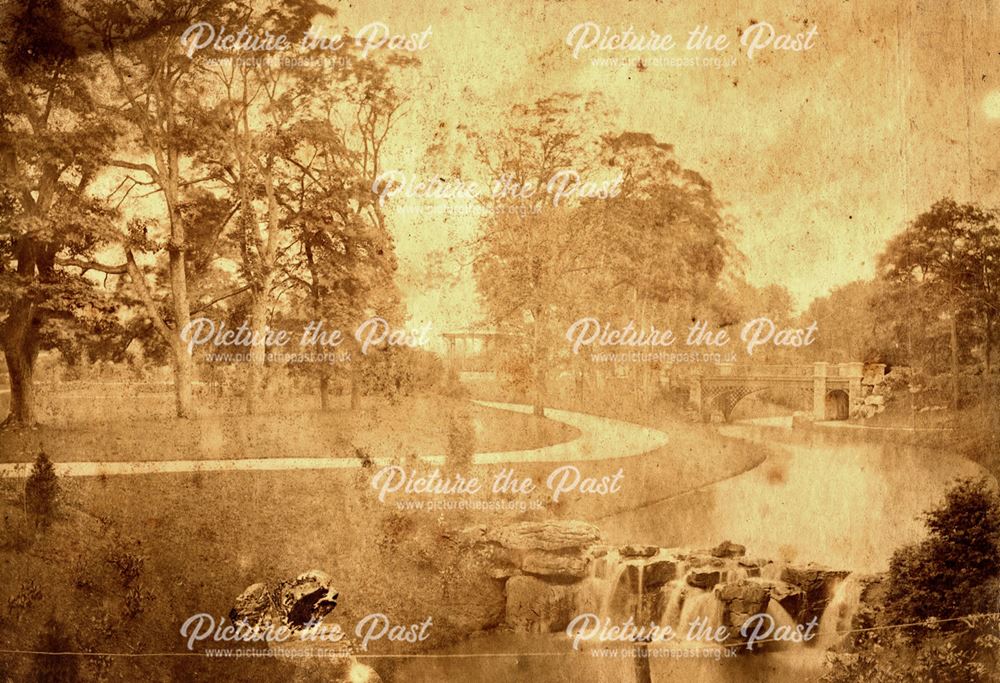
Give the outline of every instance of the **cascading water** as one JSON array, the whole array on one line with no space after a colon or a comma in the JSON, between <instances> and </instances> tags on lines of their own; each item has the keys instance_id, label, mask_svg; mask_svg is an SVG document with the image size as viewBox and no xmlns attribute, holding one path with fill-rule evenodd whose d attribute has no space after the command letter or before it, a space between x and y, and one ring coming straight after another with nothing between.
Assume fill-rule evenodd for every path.
<instances>
[{"instance_id":1,"label":"cascading water","mask_svg":"<svg viewBox=\"0 0 1000 683\"><path fill-rule=\"evenodd\" d=\"M624 578L629 565L618 558L618 562L614 564L609 563L608 574L610 578L605 581L604 592L600 604L599 616L603 619L616 616L622 602L628 602L629 588Z\"/></svg>"},{"instance_id":2,"label":"cascading water","mask_svg":"<svg viewBox=\"0 0 1000 683\"><path fill-rule=\"evenodd\" d=\"M749 573L747 569L742 567L737 567L726 570L725 574L724 583L734 583L749 578Z\"/></svg>"},{"instance_id":3,"label":"cascading water","mask_svg":"<svg viewBox=\"0 0 1000 683\"><path fill-rule=\"evenodd\" d=\"M780 580L785 566L783 563L771 562L762 567L760 571L760 578L771 580Z\"/></svg>"},{"instance_id":4,"label":"cascading water","mask_svg":"<svg viewBox=\"0 0 1000 683\"><path fill-rule=\"evenodd\" d=\"M669 625L675 629L680 625L682 607L686 586L686 582L682 579L676 579L669 582L662 587L661 591L665 597L664 606L660 620L660 624Z\"/></svg>"},{"instance_id":5,"label":"cascading water","mask_svg":"<svg viewBox=\"0 0 1000 683\"><path fill-rule=\"evenodd\" d=\"M818 629L817 647L829 648L838 644L845 639L852 626L852 622L860 604L861 596L864 586L854 575L848 575L836 588L830 601L821 616Z\"/></svg>"},{"instance_id":6,"label":"cascading water","mask_svg":"<svg viewBox=\"0 0 1000 683\"><path fill-rule=\"evenodd\" d=\"M706 591L692 588L685 598L677 628L678 635L682 638L686 637L688 631L696 620L713 630L723 624L723 617L724 607L714 590Z\"/></svg>"}]
</instances>

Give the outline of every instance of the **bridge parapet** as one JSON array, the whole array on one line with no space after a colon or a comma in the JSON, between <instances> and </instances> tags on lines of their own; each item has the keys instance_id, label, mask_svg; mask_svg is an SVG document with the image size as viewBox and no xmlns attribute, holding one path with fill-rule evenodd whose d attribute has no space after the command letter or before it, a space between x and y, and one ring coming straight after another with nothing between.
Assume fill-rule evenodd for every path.
<instances>
[{"instance_id":1,"label":"bridge parapet","mask_svg":"<svg viewBox=\"0 0 1000 683\"><path fill-rule=\"evenodd\" d=\"M724 418L728 420L732 410L743 397L772 387L796 388L812 396L811 407L814 418L819 420L828 419L830 411L828 401L841 406L834 411L838 419L855 413L863 401L862 383L865 376L865 363L859 362L831 363L821 361L808 364L786 364L782 365L722 363L715 366L702 367L697 375L690 377L690 402L705 416L706 408L717 399L721 400Z\"/></svg>"}]
</instances>

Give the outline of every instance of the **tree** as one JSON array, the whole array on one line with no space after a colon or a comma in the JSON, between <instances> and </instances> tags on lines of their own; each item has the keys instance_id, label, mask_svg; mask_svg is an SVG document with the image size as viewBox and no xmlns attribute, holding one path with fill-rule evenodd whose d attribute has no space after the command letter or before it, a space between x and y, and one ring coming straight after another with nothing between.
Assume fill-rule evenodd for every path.
<instances>
[{"instance_id":1,"label":"tree","mask_svg":"<svg viewBox=\"0 0 1000 683\"><path fill-rule=\"evenodd\" d=\"M101 104L102 113L122 131L121 156L105 158L107 164L126 173L123 183L130 183L128 191L136 187L150 188L160 201L160 220L134 217L120 239L126 262L118 266L87 265L92 269L119 274L126 272L155 329L169 348L174 373L175 407L179 418L193 415L193 364L191 352L182 335L191 318L188 263L191 249L185 198L202 179L189 177L190 159L195 149L211 143L197 124L202 87L196 79L192 61L184 52L177 31L201 20L225 23L239 8L224 0L196 0L181 4L156 1L147 6L100 3L81 5L74 14L74 28L91 36L99 51L103 70L99 78L106 98ZM169 305L162 308L135 254L143 251L151 253L166 252Z\"/></svg>"},{"instance_id":2,"label":"tree","mask_svg":"<svg viewBox=\"0 0 1000 683\"><path fill-rule=\"evenodd\" d=\"M46 336L45 325L57 319L96 319L108 312L111 303L94 292L92 283L61 269L65 259L84 258L104 243L114 214L87 191L100 167L100 160L114 136L109 125L96 114L91 85L93 70L80 59L68 36L59 3L51 0L14 4L5 11L0 28L4 44L0 74L0 324L0 338L11 383L11 409L4 425L27 426L36 421L33 388L35 359Z\"/></svg>"},{"instance_id":3,"label":"tree","mask_svg":"<svg viewBox=\"0 0 1000 683\"><path fill-rule=\"evenodd\" d=\"M302 114L288 132L289 143L282 148L285 177L277 196L293 241L282 275L296 296L295 314L306 320L323 321L332 329L346 329L375 312L382 317L401 323L400 298L393 279L397 267L394 245L383 210L372 187L382 168L384 145L395 124L404 100L393 81L394 71L416 63L411 59L393 59L384 64L370 58L362 60L348 51L345 66L324 79L328 86L301 104ZM332 369L325 363L316 374L322 408L328 408ZM358 366L366 360L356 353L351 362L351 406L356 407L360 390ZM356 351L353 338L345 343Z\"/></svg>"},{"instance_id":4,"label":"tree","mask_svg":"<svg viewBox=\"0 0 1000 683\"><path fill-rule=\"evenodd\" d=\"M527 105L514 105L497 130L474 134L479 162L488 170L497 187L486 200L487 215L474 246L473 269L491 326L515 332L522 340L502 362L506 374L530 391L534 412L542 416L547 399L548 374L560 342L559 323L566 319L560 312L574 300L570 276L593 266L595 222L574 220L568 201L555 206L546 190L556 173L568 169L584 175L597 163L599 142L585 135L586 118L590 115L590 104L578 95L558 94Z\"/></svg>"},{"instance_id":5,"label":"tree","mask_svg":"<svg viewBox=\"0 0 1000 683\"><path fill-rule=\"evenodd\" d=\"M878 260L879 278L888 285L884 313L898 319L909 320L915 303L930 315L914 333L921 336L939 320L946 321L950 364L952 408L959 405L959 373L962 337L958 329L962 320L977 317L984 319L987 338L991 339L996 303L996 270L1000 255L996 213L970 204L959 204L947 198L937 202L890 241Z\"/></svg>"},{"instance_id":6,"label":"tree","mask_svg":"<svg viewBox=\"0 0 1000 683\"><path fill-rule=\"evenodd\" d=\"M874 619L874 627L857 633L852 652L832 654L832 668L822 679L831 683L846 683L859 680L892 683L915 680L983 682L995 681L1000 642L996 629L1000 623L995 607L997 591L1000 586L1000 498L986 480L963 480L956 483L947 493L943 502L925 513L927 538L920 543L898 549L891 558L884 605L868 604L868 612Z\"/></svg>"},{"instance_id":7,"label":"tree","mask_svg":"<svg viewBox=\"0 0 1000 683\"><path fill-rule=\"evenodd\" d=\"M536 415L544 411L549 370L574 360L565 352L565 333L570 323L583 316L645 325L650 320L660 325L666 312L690 309L708 293L715 291L731 250L726 234L727 224L710 182L677 162L671 145L659 142L649 134L629 132L596 136L583 132L602 123L595 103L576 96L560 95L513 109L499 132L480 137L479 156L503 187L523 187L527 182L544 190L530 195L500 193L493 197L476 248L473 268L492 325L513 330L523 341L506 363L530 387ZM578 193L555 206L553 194L545 191L551 180L564 170L578 174Z\"/></svg>"},{"instance_id":8,"label":"tree","mask_svg":"<svg viewBox=\"0 0 1000 683\"><path fill-rule=\"evenodd\" d=\"M288 222L280 198L292 169L287 168L289 151L297 145L295 134L313 114L312 100L331 87L337 76L332 69L324 68L322 60L315 66L286 66L280 61L246 62L213 58L224 57L226 53L209 50L200 55L196 63L207 84L200 125L217 144L202 147L195 156L199 167L206 169L207 176L225 184L237 217L234 239L238 243L243 276L249 295L249 326L253 334L246 386L247 411L252 414L257 410L265 357L264 335L282 269L281 261L292 240L287 234ZM255 34L296 35L305 33L317 13L333 13L320 3L304 1L272 5L240 17L239 22Z\"/></svg>"},{"instance_id":9,"label":"tree","mask_svg":"<svg viewBox=\"0 0 1000 683\"><path fill-rule=\"evenodd\" d=\"M30 473L25 483L25 504L27 511L36 517L40 525L48 526L51 522L58 505L59 486L52 462L44 452L40 452L32 466Z\"/></svg>"}]
</instances>

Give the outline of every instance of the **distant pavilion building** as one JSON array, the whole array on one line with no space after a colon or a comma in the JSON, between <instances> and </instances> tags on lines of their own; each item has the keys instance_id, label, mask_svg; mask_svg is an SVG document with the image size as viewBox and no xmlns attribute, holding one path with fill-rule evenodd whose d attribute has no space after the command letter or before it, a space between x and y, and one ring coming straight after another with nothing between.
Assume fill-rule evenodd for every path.
<instances>
[{"instance_id":1,"label":"distant pavilion building","mask_svg":"<svg viewBox=\"0 0 1000 683\"><path fill-rule=\"evenodd\" d=\"M488 328L480 329L458 330L440 333L445 343L445 358L448 366L460 372L490 372L498 353L506 346L512 345L519 335Z\"/></svg>"}]
</instances>

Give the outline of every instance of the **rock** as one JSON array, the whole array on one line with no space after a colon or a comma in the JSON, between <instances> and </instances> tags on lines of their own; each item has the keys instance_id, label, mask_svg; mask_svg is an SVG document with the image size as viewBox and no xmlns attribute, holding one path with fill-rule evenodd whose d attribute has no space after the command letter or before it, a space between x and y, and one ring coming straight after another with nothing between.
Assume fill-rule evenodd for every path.
<instances>
[{"instance_id":1,"label":"rock","mask_svg":"<svg viewBox=\"0 0 1000 683\"><path fill-rule=\"evenodd\" d=\"M727 566L724 559L701 553L678 556L686 562L688 566L698 568L709 567L721 569Z\"/></svg>"},{"instance_id":2,"label":"rock","mask_svg":"<svg viewBox=\"0 0 1000 683\"><path fill-rule=\"evenodd\" d=\"M780 577L782 581L801 589L804 594L804 600L800 617L807 620L813 616L820 616L831 596L836 585L848 575L848 571L831 569L820 565L809 564L804 566L789 565L782 569Z\"/></svg>"},{"instance_id":3,"label":"rock","mask_svg":"<svg viewBox=\"0 0 1000 683\"><path fill-rule=\"evenodd\" d=\"M503 624L506 600L504 589L505 584L517 577L505 578L492 577L484 571L482 565L472 558L460 558L454 572L454 576L449 582L446 594L440 597L438 605L442 614L447 615L448 623L461 633L471 633L492 628ZM439 620L435 616L435 624Z\"/></svg>"},{"instance_id":4,"label":"rock","mask_svg":"<svg viewBox=\"0 0 1000 683\"><path fill-rule=\"evenodd\" d=\"M577 579L585 577L588 572L589 560L583 556L559 554L542 551L530 551L524 555L520 568L526 573L536 575L554 577L562 579Z\"/></svg>"},{"instance_id":5,"label":"rock","mask_svg":"<svg viewBox=\"0 0 1000 683\"><path fill-rule=\"evenodd\" d=\"M865 405L880 406L884 405L885 401L885 397L881 395L868 395L864 400Z\"/></svg>"},{"instance_id":6,"label":"rock","mask_svg":"<svg viewBox=\"0 0 1000 683\"><path fill-rule=\"evenodd\" d=\"M607 556L611 549L609 546L601 545L594 545L589 548L587 552L588 557L596 560Z\"/></svg>"},{"instance_id":7,"label":"rock","mask_svg":"<svg viewBox=\"0 0 1000 683\"><path fill-rule=\"evenodd\" d=\"M661 559L659 560L654 560L644 565L644 570L643 581L645 589L650 589L657 588L676 578L677 569L677 565L675 561L667 559Z\"/></svg>"},{"instance_id":8,"label":"rock","mask_svg":"<svg viewBox=\"0 0 1000 683\"><path fill-rule=\"evenodd\" d=\"M619 554L624 558L635 558L639 557L646 558L656 555L660 550L657 546L645 545L627 545L619 547Z\"/></svg>"},{"instance_id":9,"label":"rock","mask_svg":"<svg viewBox=\"0 0 1000 683\"><path fill-rule=\"evenodd\" d=\"M598 528L590 524L578 521L546 521L544 522L523 522L503 527L493 532L487 532L487 537L507 548L514 550L538 550L555 551L587 548L600 540L600 532Z\"/></svg>"},{"instance_id":10,"label":"rock","mask_svg":"<svg viewBox=\"0 0 1000 683\"><path fill-rule=\"evenodd\" d=\"M750 617L765 612L770 595L769 587L762 582L743 581L723 585L718 592L719 599L725 607L726 623L731 629L738 631Z\"/></svg>"},{"instance_id":11,"label":"rock","mask_svg":"<svg viewBox=\"0 0 1000 683\"><path fill-rule=\"evenodd\" d=\"M710 551L712 556L720 558L732 558L745 556L746 550L745 546L733 543L727 540L721 543Z\"/></svg>"},{"instance_id":12,"label":"rock","mask_svg":"<svg viewBox=\"0 0 1000 683\"><path fill-rule=\"evenodd\" d=\"M750 570L757 570L756 571L758 576L761 568L766 565L770 561L758 558L740 558L737 562L738 566ZM751 571L751 572L751 576L756 575Z\"/></svg>"},{"instance_id":13,"label":"rock","mask_svg":"<svg viewBox=\"0 0 1000 683\"><path fill-rule=\"evenodd\" d=\"M279 593L279 606L288 625L293 629L300 628L312 620L320 620L335 608L339 594L333 587L332 577L320 570L310 570L283 584Z\"/></svg>"},{"instance_id":14,"label":"rock","mask_svg":"<svg viewBox=\"0 0 1000 683\"><path fill-rule=\"evenodd\" d=\"M712 589L721 579L722 573L716 569L706 569L696 568L688 572L686 579L688 584L694 587L705 589Z\"/></svg>"},{"instance_id":15,"label":"rock","mask_svg":"<svg viewBox=\"0 0 1000 683\"><path fill-rule=\"evenodd\" d=\"M769 593L770 599L778 603L792 618L798 622L805 606L805 593L797 587L782 581L771 581L769 584Z\"/></svg>"},{"instance_id":16,"label":"rock","mask_svg":"<svg viewBox=\"0 0 1000 683\"><path fill-rule=\"evenodd\" d=\"M515 576L507 580L506 624L515 631L523 633L539 633L558 632L564 630L575 614L577 589L574 585L552 584L531 576Z\"/></svg>"},{"instance_id":17,"label":"rock","mask_svg":"<svg viewBox=\"0 0 1000 683\"><path fill-rule=\"evenodd\" d=\"M237 597L233 607L230 611L230 618L233 623L244 622L252 627L272 620L275 606L270 592L264 583L255 583L250 586Z\"/></svg>"},{"instance_id":18,"label":"rock","mask_svg":"<svg viewBox=\"0 0 1000 683\"><path fill-rule=\"evenodd\" d=\"M473 544L487 541L487 528L485 524L480 524L461 529L457 534L458 540L467 543Z\"/></svg>"},{"instance_id":19,"label":"rock","mask_svg":"<svg viewBox=\"0 0 1000 683\"><path fill-rule=\"evenodd\" d=\"M590 613L597 614L601 614L602 601L607 589L606 584L603 580L588 576L581 580L578 586L576 597L576 614Z\"/></svg>"},{"instance_id":20,"label":"rock","mask_svg":"<svg viewBox=\"0 0 1000 683\"><path fill-rule=\"evenodd\" d=\"M513 551L494 542L481 542L472 546L472 555L477 565L481 567L483 572L494 578L503 578L521 573L521 553Z\"/></svg>"}]
</instances>

